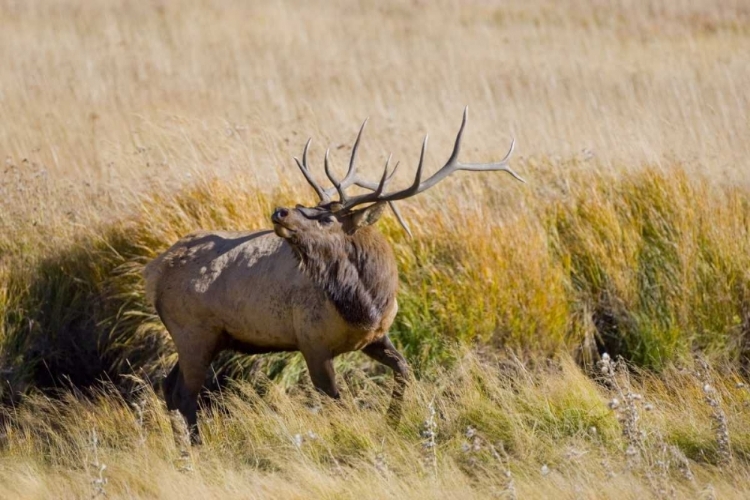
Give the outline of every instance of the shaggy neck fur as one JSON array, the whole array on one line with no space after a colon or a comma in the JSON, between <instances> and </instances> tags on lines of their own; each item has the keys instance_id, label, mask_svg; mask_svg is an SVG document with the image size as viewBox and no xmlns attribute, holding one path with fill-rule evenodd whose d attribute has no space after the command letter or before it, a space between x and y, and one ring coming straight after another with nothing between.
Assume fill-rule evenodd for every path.
<instances>
[{"instance_id":1,"label":"shaggy neck fur","mask_svg":"<svg viewBox=\"0 0 750 500\"><path fill-rule=\"evenodd\" d=\"M365 328L375 328L395 299L398 285L398 277L395 259L390 246L381 233L372 227L366 227L351 235L340 234L333 238L314 235L301 235L291 242L303 270L315 284L323 289L343 319L355 326Z\"/></svg>"}]
</instances>

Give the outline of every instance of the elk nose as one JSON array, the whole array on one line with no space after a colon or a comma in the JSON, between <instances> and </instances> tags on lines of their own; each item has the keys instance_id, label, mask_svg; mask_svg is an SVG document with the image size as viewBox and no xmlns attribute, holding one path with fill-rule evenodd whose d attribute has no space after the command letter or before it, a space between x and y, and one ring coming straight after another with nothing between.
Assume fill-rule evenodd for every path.
<instances>
[{"instance_id":1,"label":"elk nose","mask_svg":"<svg viewBox=\"0 0 750 500\"><path fill-rule=\"evenodd\" d=\"M276 208L272 216L272 220L275 221L280 221L284 219L289 215L289 211L285 208Z\"/></svg>"}]
</instances>

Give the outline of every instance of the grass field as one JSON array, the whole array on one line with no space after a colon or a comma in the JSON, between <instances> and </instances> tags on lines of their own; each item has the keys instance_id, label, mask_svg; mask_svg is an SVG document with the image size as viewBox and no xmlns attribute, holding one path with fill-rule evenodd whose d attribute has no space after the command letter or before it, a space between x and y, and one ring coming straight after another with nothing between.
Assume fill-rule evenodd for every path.
<instances>
[{"instance_id":1,"label":"grass field","mask_svg":"<svg viewBox=\"0 0 750 500\"><path fill-rule=\"evenodd\" d=\"M750 394L745 383L750 353L750 96L750 5L740 0L606 2L597 0L484 2L104 2L0 0L0 344L0 498L460 498L740 498L750 495ZM390 151L402 164L402 185L410 181L424 133L431 134L426 167L433 170L449 155L465 104L471 109L462 158L479 162L503 156L512 137L518 142L511 166L529 181L524 185L498 174L459 174L419 198L400 204L415 234L410 240L390 216L379 223L396 250L401 278L400 311L391 333L418 375L409 392L404 422L390 429L383 418L390 376L355 352L336 362L346 397L340 407L315 399L299 356L222 357L208 383L218 389L202 419L205 446L190 451L172 436L169 416L153 388L174 358L171 342L143 296L142 265L192 229L266 229L273 206L314 200L290 158L313 136L312 161L321 176L323 150L330 145L340 173L361 120L371 117L360 152L363 169L374 177Z\"/></svg>"}]
</instances>

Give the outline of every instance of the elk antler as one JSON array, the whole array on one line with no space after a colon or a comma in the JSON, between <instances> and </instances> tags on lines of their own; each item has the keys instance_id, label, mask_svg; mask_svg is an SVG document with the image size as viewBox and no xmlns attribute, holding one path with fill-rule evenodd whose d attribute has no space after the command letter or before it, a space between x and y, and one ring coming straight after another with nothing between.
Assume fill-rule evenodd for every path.
<instances>
[{"instance_id":1,"label":"elk antler","mask_svg":"<svg viewBox=\"0 0 750 500\"><path fill-rule=\"evenodd\" d=\"M471 171L505 171L521 182L526 182L507 165L514 148L515 140L512 140L509 150L503 159L498 162L486 163L461 163L458 159L463 134L468 117L468 107L465 107L463 115L462 123L457 135L453 151L446 164L425 181L421 181L422 172L428 137L425 136L414 181L410 187L398 191L385 194L383 192L388 180L390 180L387 169L387 164L379 185L358 179L355 183L359 186L370 190L372 192L346 199L344 203L345 208L349 209L361 204L379 202L393 202L414 196L429 189L453 173L460 170Z\"/></svg>"},{"instance_id":2,"label":"elk antler","mask_svg":"<svg viewBox=\"0 0 750 500\"><path fill-rule=\"evenodd\" d=\"M406 231L411 235L410 231L393 202L411 197L429 189L456 171L504 171L525 184L525 180L512 170L507 164L514 149L515 142L514 138L505 157L498 162L486 163L461 163L458 159L463 134L468 118L468 105L464 110L462 122L456 138L452 153L445 165L425 181L421 181L422 172L427 145L428 135L424 138L414 181L408 188L385 194L385 189L397 170L398 162L389 174L390 155L386 163L380 180L377 184L357 177L356 156L362 133L368 120L363 122L354 144L347 174L340 183L331 173L328 159L329 151L325 154L325 171L334 188L322 189L313 179L307 166L307 151L311 140L305 145L302 162L295 159L304 176L320 197L323 204L331 201L331 196L337 192L343 208L349 210L359 205L369 203L387 202ZM346 195L345 190L354 184L371 192L352 197Z\"/></svg>"},{"instance_id":3,"label":"elk antler","mask_svg":"<svg viewBox=\"0 0 750 500\"><path fill-rule=\"evenodd\" d=\"M320 197L321 203L330 201L330 197L320 186L314 179L308 167L307 160L307 154L312 138L309 138L305 145L301 161L295 156L294 159L306 179Z\"/></svg>"}]
</instances>

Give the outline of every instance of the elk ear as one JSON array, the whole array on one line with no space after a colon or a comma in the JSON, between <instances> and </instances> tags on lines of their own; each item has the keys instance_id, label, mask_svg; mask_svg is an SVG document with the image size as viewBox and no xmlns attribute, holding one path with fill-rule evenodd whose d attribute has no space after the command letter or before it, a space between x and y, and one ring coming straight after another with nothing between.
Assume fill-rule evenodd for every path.
<instances>
[{"instance_id":1,"label":"elk ear","mask_svg":"<svg viewBox=\"0 0 750 500\"><path fill-rule=\"evenodd\" d=\"M386 203L384 202L379 202L368 207L357 211L352 214L351 219L354 230L376 223L385 211Z\"/></svg>"}]
</instances>

